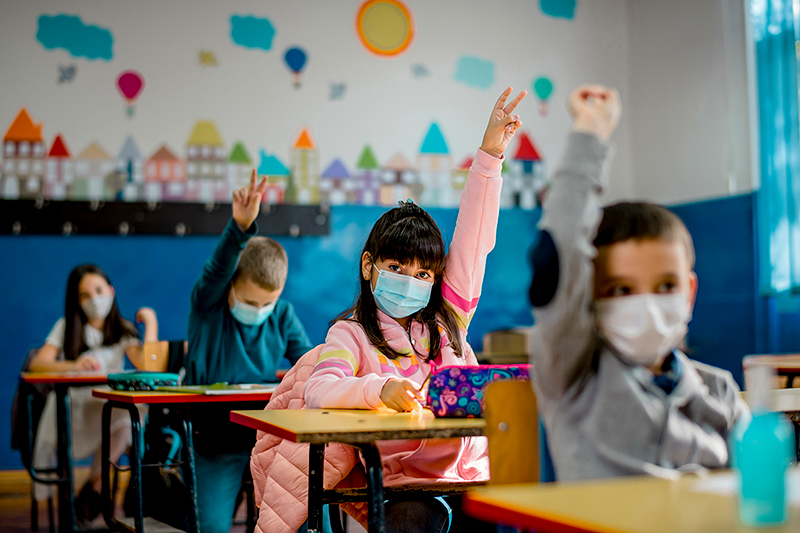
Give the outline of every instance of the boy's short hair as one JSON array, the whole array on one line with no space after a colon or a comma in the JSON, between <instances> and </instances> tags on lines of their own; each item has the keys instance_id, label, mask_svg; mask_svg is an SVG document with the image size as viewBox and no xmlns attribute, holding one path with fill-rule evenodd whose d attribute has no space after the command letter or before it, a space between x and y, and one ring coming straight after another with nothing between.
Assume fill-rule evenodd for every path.
<instances>
[{"instance_id":1,"label":"boy's short hair","mask_svg":"<svg viewBox=\"0 0 800 533\"><path fill-rule=\"evenodd\" d=\"M240 256L236 271L232 279L233 283L241 276L245 276L266 290L273 291L283 288L287 279L288 267L288 259L285 249L276 241L268 237L257 236L250 239Z\"/></svg>"},{"instance_id":2,"label":"boy's short hair","mask_svg":"<svg viewBox=\"0 0 800 533\"><path fill-rule=\"evenodd\" d=\"M630 239L641 240L661 240L684 243L691 270L695 264L695 253L692 238L684 223L675 213L660 205L643 202L622 202L604 207L602 218L594 244L596 248L607 246Z\"/></svg>"}]
</instances>

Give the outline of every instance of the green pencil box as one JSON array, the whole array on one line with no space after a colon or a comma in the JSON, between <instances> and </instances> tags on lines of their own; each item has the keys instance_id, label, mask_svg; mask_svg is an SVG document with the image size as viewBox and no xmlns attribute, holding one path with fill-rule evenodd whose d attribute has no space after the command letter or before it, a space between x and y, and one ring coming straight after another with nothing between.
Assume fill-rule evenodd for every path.
<instances>
[{"instance_id":1,"label":"green pencil box","mask_svg":"<svg viewBox=\"0 0 800 533\"><path fill-rule=\"evenodd\" d=\"M108 384L111 389L127 391L151 391L163 386L176 386L180 385L180 378L178 374L173 373L137 371L111 374L108 375Z\"/></svg>"}]
</instances>

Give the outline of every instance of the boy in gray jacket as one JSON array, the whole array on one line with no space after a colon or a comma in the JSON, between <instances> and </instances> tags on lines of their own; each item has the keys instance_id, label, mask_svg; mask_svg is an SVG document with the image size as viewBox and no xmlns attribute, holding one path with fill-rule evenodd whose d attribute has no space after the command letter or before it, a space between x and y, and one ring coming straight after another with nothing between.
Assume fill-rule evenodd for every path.
<instances>
[{"instance_id":1,"label":"boy in gray jacket","mask_svg":"<svg viewBox=\"0 0 800 533\"><path fill-rule=\"evenodd\" d=\"M666 208L646 203L621 203L601 209L599 204L609 149L606 143L619 121L620 107L617 91L600 86L582 86L572 93L568 104L574 120L563 164L555 174L540 226L542 237L533 256L535 271L531 292L535 321L532 333L532 379L559 481L647 474L673 478L679 471L726 467L729 463L726 439L739 418L750 416L731 373L690 360L678 348L685 336L697 289L692 240L683 222Z\"/></svg>"}]
</instances>

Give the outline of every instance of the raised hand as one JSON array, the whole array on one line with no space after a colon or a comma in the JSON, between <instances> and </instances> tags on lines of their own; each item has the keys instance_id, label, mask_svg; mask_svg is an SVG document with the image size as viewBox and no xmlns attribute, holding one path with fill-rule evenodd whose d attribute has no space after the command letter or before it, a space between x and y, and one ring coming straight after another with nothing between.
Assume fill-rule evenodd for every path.
<instances>
[{"instance_id":1,"label":"raised hand","mask_svg":"<svg viewBox=\"0 0 800 533\"><path fill-rule=\"evenodd\" d=\"M573 131L591 133L603 140L608 140L618 125L621 113L621 106L618 90L600 85L581 85L571 93L568 100L568 108L573 117Z\"/></svg>"},{"instance_id":2,"label":"raised hand","mask_svg":"<svg viewBox=\"0 0 800 533\"><path fill-rule=\"evenodd\" d=\"M527 91L521 91L511 102L506 105L506 101L513 91L512 87L508 87L499 98L494 107L481 146L481 150L499 159L513 138L516 131L522 124L518 115L511 113L523 99L527 95Z\"/></svg>"},{"instance_id":3,"label":"raised hand","mask_svg":"<svg viewBox=\"0 0 800 533\"><path fill-rule=\"evenodd\" d=\"M153 324L157 324L157 319L155 311L153 309L146 307L142 307L137 311L136 316L136 321L142 323L147 327Z\"/></svg>"},{"instance_id":4,"label":"raised hand","mask_svg":"<svg viewBox=\"0 0 800 533\"><path fill-rule=\"evenodd\" d=\"M267 181L266 176L256 187L256 170L253 168L249 187L243 187L233 191L232 206L233 218L242 231L247 231L257 217L260 209L260 203L267 186Z\"/></svg>"},{"instance_id":5,"label":"raised hand","mask_svg":"<svg viewBox=\"0 0 800 533\"><path fill-rule=\"evenodd\" d=\"M391 378L385 384L380 394L381 399L386 406L400 412L412 411L420 409L422 400L417 386L413 381L406 379Z\"/></svg>"}]
</instances>

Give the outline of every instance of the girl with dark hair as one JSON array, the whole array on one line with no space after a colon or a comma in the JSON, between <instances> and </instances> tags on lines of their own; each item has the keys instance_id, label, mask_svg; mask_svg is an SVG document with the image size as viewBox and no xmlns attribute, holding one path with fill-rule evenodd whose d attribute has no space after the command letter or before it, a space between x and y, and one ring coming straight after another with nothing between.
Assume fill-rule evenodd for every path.
<instances>
[{"instance_id":1,"label":"girl with dark hair","mask_svg":"<svg viewBox=\"0 0 800 533\"><path fill-rule=\"evenodd\" d=\"M422 384L437 367L478 364L466 338L467 327L478 304L487 256L494 246L501 190L503 153L521 124L513 110L525 95L524 91L506 105L512 89L508 88L497 101L462 194L455 232L447 255L441 232L430 215L410 200L385 213L372 228L360 258L359 292L353 308L342 314L331 327L314 370L305 387L305 403L308 408L392 409L403 412L419 409L423 400ZM485 438L378 442L384 465L385 485L437 482L485 481L489 476ZM387 531L447 531L447 524L457 517L442 500L388 502L386 509Z\"/></svg>"},{"instance_id":2,"label":"girl with dark hair","mask_svg":"<svg viewBox=\"0 0 800 533\"><path fill-rule=\"evenodd\" d=\"M90 371L108 373L122 370L125 353L133 360L140 360L142 350L135 327L121 316L116 301L114 288L106 274L97 266L86 264L74 268L68 277L64 315L55 324L42 347L31 361L30 372ZM91 387L70 388L73 453L77 459L95 454L94 462L90 478L76 500L76 517L80 523L91 521L100 513L101 466L100 462L102 401L91 397ZM35 465L40 468L50 467L55 461L56 434L54 393L50 393L40 420L35 449ZM111 460L116 461L130 445L130 421L128 415L121 413L112 415L111 442ZM155 312L148 308L140 308L135 318L145 325L144 341L158 341L158 327ZM37 497L46 497L46 487L37 485Z\"/></svg>"}]
</instances>

